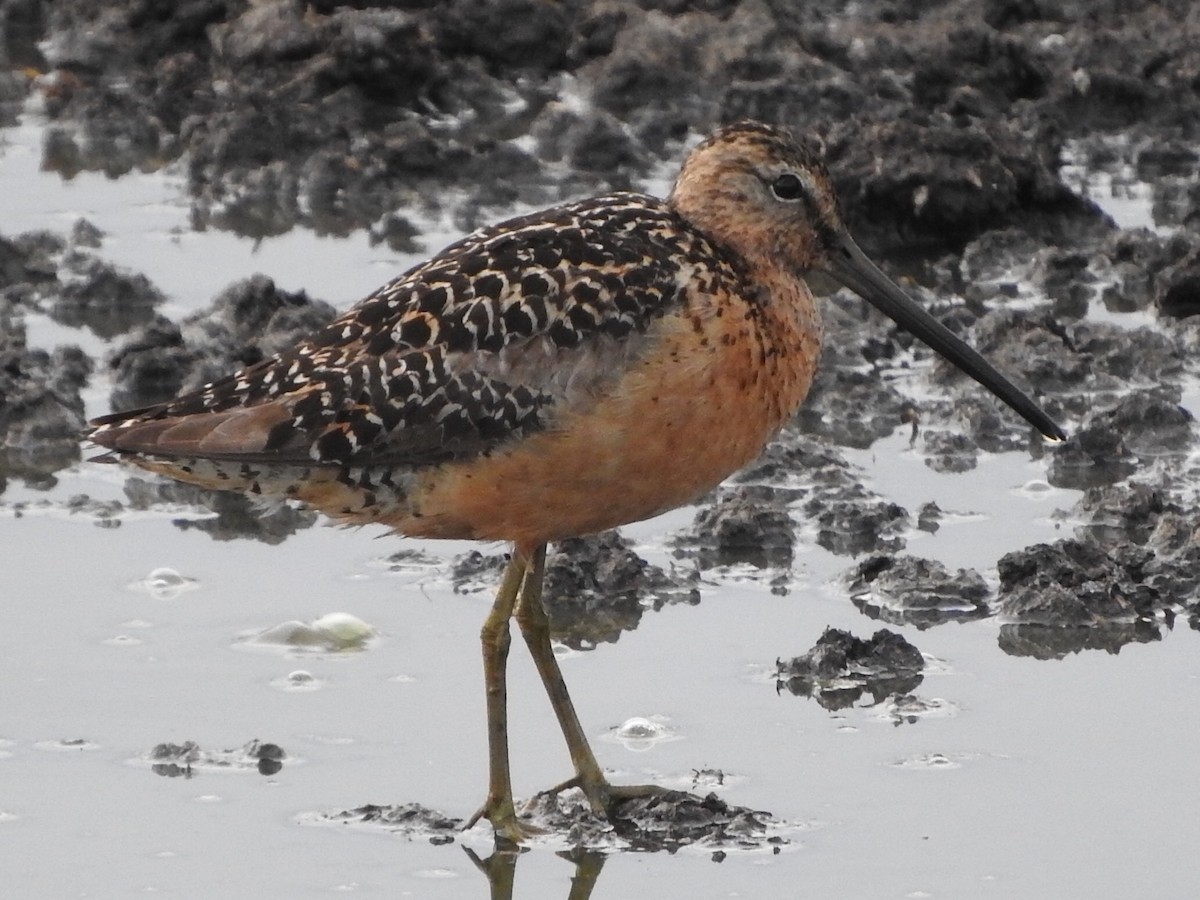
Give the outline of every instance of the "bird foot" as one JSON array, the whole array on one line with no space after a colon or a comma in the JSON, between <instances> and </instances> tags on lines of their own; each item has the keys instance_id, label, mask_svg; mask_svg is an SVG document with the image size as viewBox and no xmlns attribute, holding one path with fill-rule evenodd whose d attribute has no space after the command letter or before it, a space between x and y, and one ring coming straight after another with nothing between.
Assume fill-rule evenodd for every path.
<instances>
[{"instance_id":1,"label":"bird foot","mask_svg":"<svg viewBox=\"0 0 1200 900\"><path fill-rule=\"evenodd\" d=\"M631 800L674 795L680 792L652 784L630 785L613 785L604 778L594 779L585 779L578 775L540 793L544 796L556 797L564 791L578 787L585 795L594 813L607 819L613 818L621 804Z\"/></svg>"},{"instance_id":2,"label":"bird foot","mask_svg":"<svg viewBox=\"0 0 1200 900\"><path fill-rule=\"evenodd\" d=\"M487 819L493 826L497 847L518 846L533 837L545 833L545 830L533 825L518 818L511 798L501 798L489 796L484 803L467 821L463 827L464 831L469 830L481 819Z\"/></svg>"}]
</instances>

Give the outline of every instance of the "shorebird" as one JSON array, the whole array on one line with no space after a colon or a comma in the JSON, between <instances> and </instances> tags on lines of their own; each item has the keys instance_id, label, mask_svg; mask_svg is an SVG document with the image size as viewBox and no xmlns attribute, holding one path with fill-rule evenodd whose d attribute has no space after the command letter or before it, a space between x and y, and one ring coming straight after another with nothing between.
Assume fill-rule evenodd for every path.
<instances>
[{"instance_id":1,"label":"shorebird","mask_svg":"<svg viewBox=\"0 0 1200 900\"><path fill-rule=\"evenodd\" d=\"M509 541L513 549L495 601L482 629L489 750L488 795L470 823L486 817L500 836L520 842L530 831L515 812L509 768L505 672L513 617L530 650L564 735L576 774L553 791L578 786L598 814L656 787L611 785L593 754L556 662L541 596L547 543L632 523L694 501L755 457L805 400L821 350L821 324L805 275L821 270L856 292L986 387L1048 438L1062 440L1065 433L1036 404L908 296L867 258L845 230L832 181L815 148L779 127L745 121L722 128L689 152L667 200L625 191L559 206L477 231L391 281L297 346L167 403L97 418L89 437L114 459L200 486L303 501L341 523L386 525L403 536Z\"/></svg>"}]
</instances>

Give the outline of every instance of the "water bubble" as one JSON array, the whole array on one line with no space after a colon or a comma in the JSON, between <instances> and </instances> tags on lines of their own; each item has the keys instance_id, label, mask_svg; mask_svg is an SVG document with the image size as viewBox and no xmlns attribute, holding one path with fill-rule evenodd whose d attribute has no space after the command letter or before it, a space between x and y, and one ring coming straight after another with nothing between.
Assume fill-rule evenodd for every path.
<instances>
[{"instance_id":1,"label":"water bubble","mask_svg":"<svg viewBox=\"0 0 1200 900\"><path fill-rule=\"evenodd\" d=\"M295 670L287 675L272 680L271 685L280 690L291 692L312 692L322 689L325 685L325 681L316 677L306 670Z\"/></svg>"},{"instance_id":2,"label":"water bubble","mask_svg":"<svg viewBox=\"0 0 1200 900\"><path fill-rule=\"evenodd\" d=\"M154 568L146 577L130 586L136 589L144 591L157 599L164 600L172 600L184 593L199 587L199 583L195 579L184 576L174 569L167 567Z\"/></svg>"},{"instance_id":3,"label":"water bubble","mask_svg":"<svg viewBox=\"0 0 1200 900\"><path fill-rule=\"evenodd\" d=\"M644 717L636 716L628 719L620 725L612 729L606 737L620 743L628 749L638 753L649 749L656 744L677 739L681 737L668 723L668 718L661 716Z\"/></svg>"},{"instance_id":4,"label":"water bubble","mask_svg":"<svg viewBox=\"0 0 1200 900\"><path fill-rule=\"evenodd\" d=\"M142 639L126 634L120 634L104 640L103 643L110 646L137 646L143 644Z\"/></svg>"},{"instance_id":5,"label":"water bubble","mask_svg":"<svg viewBox=\"0 0 1200 900\"><path fill-rule=\"evenodd\" d=\"M327 635L333 640L339 642L346 647L361 645L376 633L373 628L362 620L348 613L331 613L317 619L312 623L314 629Z\"/></svg>"},{"instance_id":6,"label":"water bubble","mask_svg":"<svg viewBox=\"0 0 1200 900\"><path fill-rule=\"evenodd\" d=\"M334 652L364 649L369 641L376 633L374 628L360 619L348 613L331 613L308 623L295 620L285 622L267 629L249 638L248 642L255 645L284 647L282 648Z\"/></svg>"},{"instance_id":7,"label":"water bubble","mask_svg":"<svg viewBox=\"0 0 1200 900\"><path fill-rule=\"evenodd\" d=\"M932 752L896 760L892 765L898 768L917 770L936 771L960 768L965 761L975 758L973 754L964 753L948 754Z\"/></svg>"}]
</instances>

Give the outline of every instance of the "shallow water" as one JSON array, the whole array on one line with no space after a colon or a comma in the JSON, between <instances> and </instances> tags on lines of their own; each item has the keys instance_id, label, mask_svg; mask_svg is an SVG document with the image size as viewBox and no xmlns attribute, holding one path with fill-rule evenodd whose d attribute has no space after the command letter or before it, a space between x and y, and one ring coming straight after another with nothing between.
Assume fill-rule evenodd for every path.
<instances>
[{"instance_id":1,"label":"shallow water","mask_svg":"<svg viewBox=\"0 0 1200 900\"><path fill-rule=\"evenodd\" d=\"M73 493L120 498L123 472L81 463L48 492L10 484L0 514L0 585L6 638L0 666L0 879L12 896L228 896L287 897L349 893L458 898L490 896L487 882L459 845L438 846L363 829L304 825L310 814L374 803L417 802L464 817L482 800L486 757L478 630L491 596L452 592L448 561L471 545L381 539L373 530L305 529L277 547L249 541L218 542L172 525L177 509L129 515L114 529L61 508ZM828 625L868 635L880 626L856 610L837 577L853 564L801 540L786 596L772 594L768 577L740 569L704 583L699 606L669 605L613 644L563 657L564 672L601 761L620 780L653 780L687 788L696 768L726 772L722 797L794 823L785 852L733 853L718 865L704 852L611 855L592 897L1042 897L1193 896L1200 870L1195 792L1200 785L1200 636L1180 622L1159 642L1047 661L1005 655L994 619L921 630L895 626L933 661L917 695L942 701L941 714L898 724L882 709L862 706L834 713L774 688L774 660L806 651ZM204 305L231 281L259 271L342 306L413 262L357 240L319 239L301 232L256 245L220 233L188 233L177 180L156 176L62 182L36 173L37 124L8 131L0 168L6 235L37 227L64 231L82 214L109 234L99 255L147 274L170 297L169 316ZM979 468L964 475L935 475L899 435L849 456L880 495L911 509L933 499L948 513L936 535L908 534L908 552L994 574L1001 554L1070 531L1053 513L1071 508L1078 494L1044 487L1044 465L1019 454L981 455ZM532 665L518 647L510 665L512 755L517 792L525 796L566 776L568 761ZM209 750L235 748L253 738L280 744L291 757L276 776L203 770L191 779L157 777L144 757L158 743L194 740ZM247 647L243 638L280 622L349 611L379 629L382 635L363 653L306 654ZM540 846L517 860L515 897L562 898L571 892L572 864ZM692 510L626 528L642 555L661 566L671 562L663 537L691 523ZM662 717L680 738L637 750L603 737L630 716ZM139 584L164 565L195 581L196 588L162 600ZM44 320L30 325L31 344L78 340L95 354L103 343ZM418 548L445 564L390 572L381 560L400 548ZM298 668L314 675L318 690L285 690L279 683ZM479 827L461 841L486 856L491 838ZM107 385L90 388L91 412L102 412ZM14 517L13 502L53 501Z\"/></svg>"}]
</instances>

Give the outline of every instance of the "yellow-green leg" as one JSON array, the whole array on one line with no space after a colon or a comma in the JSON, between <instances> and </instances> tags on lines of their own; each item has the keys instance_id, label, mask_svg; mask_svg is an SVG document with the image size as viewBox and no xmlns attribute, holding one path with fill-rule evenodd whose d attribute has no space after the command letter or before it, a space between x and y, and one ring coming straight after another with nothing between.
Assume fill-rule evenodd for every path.
<instances>
[{"instance_id":1,"label":"yellow-green leg","mask_svg":"<svg viewBox=\"0 0 1200 900\"><path fill-rule=\"evenodd\" d=\"M565 738L576 775L572 778L550 790L554 794L571 787L580 787L595 813L608 817L617 801L630 798L665 793L665 789L652 785L614 786L605 778L580 724L552 647L549 621L542 602L546 547L542 546L535 551L529 560L516 612L516 619L532 656Z\"/></svg>"},{"instance_id":2,"label":"yellow-green leg","mask_svg":"<svg viewBox=\"0 0 1200 900\"><path fill-rule=\"evenodd\" d=\"M471 848L463 846L463 850L472 862L488 879L490 891L490 900L512 900L514 887L516 861L523 851L519 848L496 849L488 859L481 859Z\"/></svg>"},{"instance_id":3,"label":"yellow-green leg","mask_svg":"<svg viewBox=\"0 0 1200 900\"><path fill-rule=\"evenodd\" d=\"M532 830L518 822L513 802L507 734L506 662L511 641L509 623L528 570L528 561L522 553L514 549L492 608L481 630L481 639L486 692L489 756L489 779L487 796L483 805L469 820L465 827L470 828L481 818L486 818L493 824L497 837L518 843Z\"/></svg>"}]
</instances>

